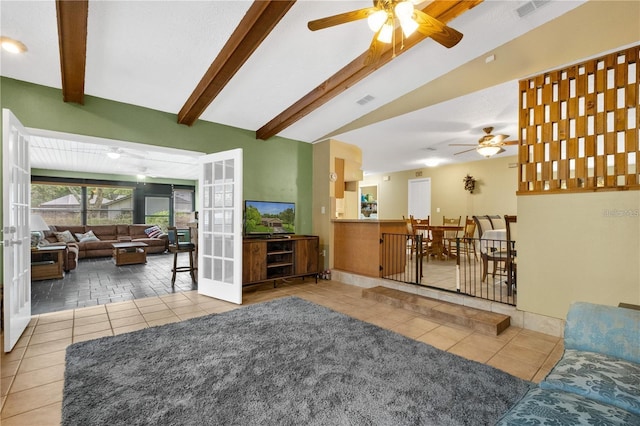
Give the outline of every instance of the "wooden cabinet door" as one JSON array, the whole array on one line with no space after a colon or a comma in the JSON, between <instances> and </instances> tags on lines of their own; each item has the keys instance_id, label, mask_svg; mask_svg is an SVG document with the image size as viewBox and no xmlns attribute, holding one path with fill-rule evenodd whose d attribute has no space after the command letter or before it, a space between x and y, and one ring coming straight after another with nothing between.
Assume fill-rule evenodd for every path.
<instances>
[{"instance_id":1,"label":"wooden cabinet door","mask_svg":"<svg viewBox=\"0 0 640 426\"><path fill-rule=\"evenodd\" d=\"M242 282L245 284L267 279L267 246L266 241L245 241L243 244L243 277Z\"/></svg>"},{"instance_id":2,"label":"wooden cabinet door","mask_svg":"<svg viewBox=\"0 0 640 426\"><path fill-rule=\"evenodd\" d=\"M310 238L299 239L295 241L296 245L294 250L295 254L295 273L296 275L317 273L319 269L319 237L308 237Z\"/></svg>"}]
</instances>

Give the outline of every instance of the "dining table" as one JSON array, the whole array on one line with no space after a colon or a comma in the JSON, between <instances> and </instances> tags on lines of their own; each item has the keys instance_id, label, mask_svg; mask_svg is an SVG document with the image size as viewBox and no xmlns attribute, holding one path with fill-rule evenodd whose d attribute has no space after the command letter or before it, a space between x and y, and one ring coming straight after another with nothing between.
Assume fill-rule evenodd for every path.
<instances>
[{"instance_id":1,"label":"dining table","mask_svg":"<svg viewBox=\"0 0 640 426\"><path fill-rule=\"evenodd\" d=\"M414 226L416 232L420 231L427 234L430 234L431 238L431 249L439 259L443 259L449 255L444 244L444 238L445 232L450 231L455 232L464 230L464 226L450 225L432 225L425 223L415 223Z\"/></svg>"}]
</instances>

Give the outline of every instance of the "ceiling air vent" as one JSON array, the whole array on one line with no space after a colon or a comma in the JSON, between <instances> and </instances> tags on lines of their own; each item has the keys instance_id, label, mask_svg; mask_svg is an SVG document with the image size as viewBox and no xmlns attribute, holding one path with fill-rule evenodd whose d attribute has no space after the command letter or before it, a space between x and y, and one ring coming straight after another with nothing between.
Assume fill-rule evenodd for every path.
<instances>
[{"instance_id":1,"label":"ceiling air vent","mask_svg":"<svg viewBox=\"0 0 640 426\"><path fill-rule=\"evenodd\" d=\"M364 105L370 102L375 99L374 97L370 95L367 95L357 101L355 102L360 105Z\"/></svg>"},{"instance_id":2,"label":"ceiling air vent","mask_svg":"<svg viewBox=\"0 0 640 426\"><path fill-rule=\"evenodd\" d=\"M550 2L550 0L534 0L528 2L516 9L516 12L520 18L522 18L538 9L542 7Z\"/></svg>"}]
</instances>

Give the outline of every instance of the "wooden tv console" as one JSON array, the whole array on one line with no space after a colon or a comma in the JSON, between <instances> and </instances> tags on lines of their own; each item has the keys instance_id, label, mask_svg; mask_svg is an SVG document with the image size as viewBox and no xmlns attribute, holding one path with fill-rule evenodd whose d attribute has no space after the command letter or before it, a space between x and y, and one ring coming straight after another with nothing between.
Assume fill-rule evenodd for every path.
<instances>
[{"instance_id":1,"label":"wooden tv console","mask_svg":"<svg viewBox=\"0 0 640 426\"><path fill-rule=\"evenodd\" d=\"M247 286L272 281L275 285L276 280L298 277L315 276L317 281L319 270L319 236L292 235L284 237L271 237L243 238L243 286Z\"/></svg>"}]
</instances>

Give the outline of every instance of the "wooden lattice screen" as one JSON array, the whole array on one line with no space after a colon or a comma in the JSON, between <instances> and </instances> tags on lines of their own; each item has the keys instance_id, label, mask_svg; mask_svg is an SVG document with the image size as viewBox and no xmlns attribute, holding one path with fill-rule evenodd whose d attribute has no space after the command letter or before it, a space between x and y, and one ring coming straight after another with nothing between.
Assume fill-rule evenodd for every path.
<instances>
[{"instance_id":1,"label":"wooden lattice screen","mask_svg":"<svg viewBox=\"0 0 640 426\"><path fill-rule=\"evenodd\" d=\"M640 81L640 45L631 48L520 81L519 150L519 175L518 194L531 194L603 190L640 189L640 142L638 129L640 118Z\"/></svg>"}]
</instances>

